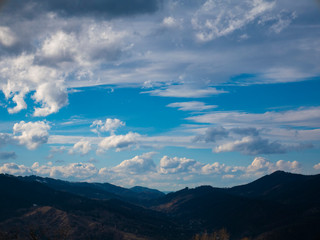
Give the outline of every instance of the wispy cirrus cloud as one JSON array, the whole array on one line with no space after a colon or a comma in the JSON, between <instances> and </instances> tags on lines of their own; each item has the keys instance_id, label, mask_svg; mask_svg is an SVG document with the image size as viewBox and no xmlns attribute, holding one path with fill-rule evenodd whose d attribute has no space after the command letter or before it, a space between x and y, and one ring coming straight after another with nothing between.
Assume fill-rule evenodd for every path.
<instances>
[{"instance_id":1,"label":"wispy cirrus cloud","mask_svg":"<svg viewBox=\"0 0 320 240\"><path fill-rule=\"evenodd\" d=\"M215 108L218 106L214 105L206 105L205 103L197 101L191 101L189 102L176 102L168 104L167 107L176 108L178 108L178 110L185 111L201 111Z\"/></svg>"}]
</instances>

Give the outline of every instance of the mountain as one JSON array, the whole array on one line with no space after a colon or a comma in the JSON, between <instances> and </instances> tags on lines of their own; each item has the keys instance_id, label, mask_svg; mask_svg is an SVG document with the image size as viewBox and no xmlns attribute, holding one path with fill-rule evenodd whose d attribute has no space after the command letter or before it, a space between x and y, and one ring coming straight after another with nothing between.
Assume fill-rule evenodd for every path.
<instances>
[{"instance_id":1,"label":"mountain","mask_svg":"<svg viewBox=\"0 0 320 240\"><path fill-rule=\"evenodd\" d=\"M39 182L47 186L56 190L67 192L79 195L88 198L105 200L106 199L118 199L137 204L142 204L149 200L158 198L164 196L165 194L157 190L139 187L134 187L130 189L124 188L108 183L97 183L75 182L71 182L65 181L49 178L44 178L37 176L29 176L25 177L19 177L22 181L33 182Z\"/></svg>"},{"instance_id":2,"label":"mountain","mask_svg":"<svg viewBox=\"0 0 320 240\"><path fill-rule=\"evenodd\" d=\"M309 176L298 174L288 173L281 171L277 171L273 173L265 176L251 183L245 185L233 187L226 192L235 195L267 200L274 201L287 204L297 204L320 205L320 175L313 175Z\"/></svg>"},{"instance_id":3,"label":"mountain","mask_svg":"<svg viewBox=\"0 0 320 240\"><path fill-rule=\"evenodd\" d=\"M58 239L62 239L62 235L67 230L68 239L167 239L174 239L176 236L176 231L170 231L177 226L164 215L117 199L103 200L92 199L84 197L64 191L59 191L49 187L41 182L19 177L20 178L7 175L0 175L0 239L28 239L33 233L38 237L33 239L50 239L55 233L60 234Z\"/></svg>"},{"instance_id":4,"label":"mountain","mask_svg":"<svg viewBox=\"0 0 320 240\"><path fill-rule=\"evenodd\" d=\"M231 188L214 188L210 186L204 186L193 189L184 189L177 192L168 194L164 197L156 200L152 209L165 213L180 224L190 226L194 232L199 232L204 231L211 232L216 231L221 228L227 228L231 233L232 238L237 239L248 237L255 239L320 239L320 233L316 223L320 221L320 175L308 176L283 172L279 171L263 177L251 183L244 185Z\"/></svg>"},{"instance_id":5,"label":"mountain","mask_svg":"<svg viewBox=\"0 0 320 240\"><path fill-rule=\"evenodd\" d=\"M209 186L202 186L192 189L186 188L166 195L157 190L141 187L123 188L107 183L76 183L34 176L26 177L16 177L8 175L0 175L0 239L110 239L155 240L159 239L176 240L207 239L214 239L214 234L218 235L220 240L238 240L248 238L254 240L261 240L288 239L292 240L305 239L320 239L320 230L318 226L320 219L320 175L307 176L278 171L272 174L267 175L251 183L230 188L216 188Z\"/></svg>"}]
</instances>

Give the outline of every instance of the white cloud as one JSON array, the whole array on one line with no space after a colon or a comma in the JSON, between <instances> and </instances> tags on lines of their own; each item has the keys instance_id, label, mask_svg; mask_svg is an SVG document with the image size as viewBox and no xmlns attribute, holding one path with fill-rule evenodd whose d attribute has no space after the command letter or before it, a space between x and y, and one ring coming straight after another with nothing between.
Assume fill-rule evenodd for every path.
<instances>
[{"instance_id":1,"label":"white cloud","mask_svg":"<svg viewBox=\"0 0 320 240\"><path fill-rule=\"evenodd\" d=\"M223 90L219 90L215 88L211 87L201 89L189 86L181 85L173 85L171 86L170 86L165 89L159 89L143 92L145 93L149 93L152 95L166 97L171 97L190 98L202 98L227 92Z\"/></svg>"},{"instance_id":2,"label":"white cloud","mask_svg":"<svg viewBox=\"0 0 320 240\"><path fill-rule=\"evenodd\" d=\"M41 165L37 162L35 162L30 169L32 172L37 174L41 176L47 176L57 178L70 178L83 179L87 179L95 175L98 171L96 167L91 163L73 163L63 166L54 166L51 164Z\"/></svg>"},{"instance_id":3,"label":"white cloud","mask_svg":"<svg viewBox=\"0 0 320 240\"><path fill-rule=\"evenodd\" d=\"M271 162L264 158L260 157L254 158L253 162L247 166L230 166L216 162L211 164L204 164L191 159L165 156L161 159L159 166L156 166L152 158L155 153L152 152L131 158L133 159L125 160L118 165L110 168L105 167L99 169L92 163L74 163L56 166L51 162L42 165L37 161L30 167L13 163L6 163L0 166L0 173L6 173L16 175L28 175L35 174L41 176L67 179L74 180L109 182L127 187L137 184L155 188L161 186L165 186L170 190L177 189L188 186L197 186L205 184L211 184L218 180L223 181L219 184L227 183L238 184L238 181L245 181L255 179L264 175L269 174L277 170L281 170L293 172L301 172L301 166L299 162L295 161L292 162L280 160L276 162Z\"/></svg>"},{"instance_id":4,"label":"white cloud","mask_svg":"<svg viewBox=\"0 0 320 240\"><path fill-rule=\"evenodd\" d=\"M92 128L95 127L92 131L96 133L105 132L109 132L113 135L115 131L115 130L122 126L125 126L125 123L121 121L120 120L115 118L116 119L107 118L104 122L100 120L95 120L90 127Z\"/></svg>"},{"instance_id":5,"label":"white cloud","mask_svg":"<svg viewBox=\"0 0 320 240\"><path fill-rule=\"evenodd\" d=\"M46 116L52 113L58 112L60 108L66 105L68 101L66 89L63 84L64 79L61 72L49 67L37 65L35 63L35 56L30 54L24 54L24 53L17 57L8 57L1 61L0 62L1 71L0 82L0 86L7 100L8 99L12 99L16 104L14 108L8 107L8 113L16 113L27 108L27 106L24 100L27 93L34 90L35 92L32 96L36 103L40 103L43 107L39 108L35 108L34 116Z\"/></svg>"},{"instance_id":6,"label":"white cloud","mask_svg":"<svg viewBox=\"0 0 320 240\"><path fill-rule=\"evenodd\" d=\"M87 153L92 149L91 144L90 142L83 139L83 140L80 141L74 144L74 146L69 150L69 154L72 154L76 152L80 152L83 155L89 154Z\"/></svg>"},{"instance_id":7,"label":"white cloud","mask_svg":"<svg viewBox=\"0 0 320 240\"><path fill-rule=\"evenodd\" d=\"M277 161L275 166L276 168L277 169L290 172L296 172L300 171L300 167L301 167L300 163L297 161L289 162L291 161L278 160L280 161Z\"/></svg>"},{"instance_id":8,"label":"white cloud","mask_svg":"<svg viewBox=\"0 0 320 240\"><path fill-rule=\"evenodd\" d=\"M196 171L196 168L199 167L199 163L196 161L192 159L182 158L175 157L171 158L167 156L164 156L160 161L160 173L166 174L171 173L191 172Z\"/></svg>"},{"instance_id":9,"label":"white cloud","mask_svg":"<svg viewBox=\"0 0 320 240\"><path fill-rule=\"evenodd\" d=\"M204 165L201 169L201 172L204 174L216 174L224 172L225 172L229 169L227 169L225 164L222 164L218 162L216 162L212 164L208 164Z\"/></svg>"},{"instance_id":10,"label":"white cloud","mask_svg":"<svg viewBox=\"0 0 320 240\"><path fill-rule=\"evenodd\" d=\"M46 83L42 84L37 88L35 93L33 97L37 103L41 103L42 107L40 108L35 108L34 115L35 116L46 116L59 111L60 109L68 104L68 95L66 89L61 83L62 82L52 82L50 83Z\"/></svg>"},{"instance_id":11,"label":"white cloud","mask_svg":"<svg viewBox=\"0 0 320 240\"><path fill-rule=\"evenodd\" d=\"M269 161L262 157L256 157L253 161L247 168L247 172L257 172L259 171L268 172L272 170L274 165Z\"/></svg>"},{"instance_id":12,"label":"white cloud","mask_svg":"<svg viewBox=\"0 0 320 240\"><path fill-rule=\"evenodd\" d=\"M13 107L8 106L9 113L16 113L28 107L24 99L30 91L35 91L32 97L41 107L35 107L34 116L46 116L50 114L55 113L68 104L68 98L67 87L73 86L72 82L85 86L92 85L91 80L94 71L98 69L100 64L117 59L127 47L122 41L126 35L125 31L114 31L112 26L107 22L101 22L89 21L90 23L83 24L79 23L79 28L73 26L68 29L75 29L69 33L60 29L59 23L55 32L50 32L46 29L42 29L45 37L36 35L31 37L33 42L37 43L33 51L23 51L12 56L5 56L0 59L0 87L4 94L7 100L11 100L17 105ZM0 43L13 44L13 40L8 41L10 36L8 28L0 27ZM98 77L96 76L93 85L97 85ZM51 29L54 24L51 24L52 19L50 19ZM62 19L56 19L57 23Z\"/></svg>"},{"instance_id":13,"label":"white cloud","mask_svg":"<svg viewBox=\"0 0 320 240\"><path fill-rule=\"evenodd\" d=\"M247 136L239 140L234 141L225 143L214 148L214 152L218 153L223 152L229 152L238 151L244 154L254 155L261 154L267 154L284 153L287 151L286 147L277 142L270 142L269 140L258 137Z\"/></svg>"},{"instance_id":14,"label":"white cloud","mask_svg":"<svg viewBox=\"0 0 320 240\"><path fill-rule=\"evenodd\" d=\"M146 153L140 156L135 156L134 158L127 160L125 160L118 165L112 168L111 170L115 172L123 173L128 174L143 174L149 172L154 172L156 169L155 163L153 162L152 157L155 153L153 152L149 152L151 153Z\"/></svg>"},{"instance_id":15,"label":"white cloud","mask_svg":"<svg viewBox=\"0 0 320 240\"><path fill-rule=\"evenodd\" d=\"M312 167L317 170L320 170L320 163L319 163L315 165Z\"/></svg>"},{"instance_id":16,"label":"white cloud","mask_svg":"<svg viewBox=\"0 0 320 240\"><path fill-rule=\"evenodd\" d=\"M124 135L112 135L108 137L105 137L98 145L98 153L101 153L111 148L116 148L116 151L120 151L124 149L126 149L136 144L137 144L137 139L140 135L137 133L129 132L128 134Z\"/></svg>"},{"instance_id":17,"label":"white cloud","mask_svg":"<svg viewBox=\"0 0 320 240\"><path fill-rule=\"evenodd\" d=\"M311 127L318 127L320 119L320 107L306 107L294 110L284 111L281 112L271 111L263 113L246 113L234 111L235 112L230 112L226 111L224 112L218 111L191 117L187 118L196 122L205 123L220 124L224 126L245 127L249 126L252 127L265 127L270 126L274 127L279 126L288 126Z\"/></svg>"},{"instance_id":18,"label":"white cloud","mask_svg":"<svg viewBox=\"0 0 320 240\"><path fill-rule=\"evenodd\" d=\"M32 150L35 149L42 144L47 143L48 141L49 135L48 131L50 128L49 124L45 122L41 121L33 122L26 122L22 121L19 123L14 124L13 128L13 132L14 134L13 139L18 141L20 145L25 145L27 148Z\"/></svg>"},{"instance_id":19,"label":"white cloud","mask_svg":"<svg viewBox=\"0 0 320 240\"><path fill-rule=\"evenodd\" d=\"M32 172L30 168L25 166L26 165L18 165L14 163L6 163L1 166L0 167L0 173L4 173L14 175L28 175L32 174Z\"/></svg>"},{"instance_id":20,"label":"white cloud","mask_svg":"<svg viewBox=\"0 0 320 240\"><path fill-rule=\"evenodd\" d=\"M75 34L68 34L64 32L60 31L58 31L46 39L44 41L40 51L41 51L41 56L45 58L53 59L57 61L72 61L75 56L77 52L77 40Z\"/></svg>"},{"instance_id":21,"label":"white cloud","mask_svg":"<svg viewBox=\"0 0 320 240\"><path fill-rule=\"evenodd\" d=\"M178 102L172 103L167 105L167 107L176 108L181 111L201 111L210 109L218 107L215 105L206 105L205 103L197 101L191 101L189 102Z\"/></svg>"},{"instance_id":22,"label":"white cloud","mask_svg":"<svg viewBox=\"0 0 320 240\"><path fill-rule=\"evenodd\" d=\"M227 1L207 0L201 7L194 15L192 19L192 25L196 32L196 36L199 41L204 42L210 41L216 38L224 36L232 33L235 31L245 27L248 24L254 21L261 16L275 7L275 2L270 2L262 0L253 0L237 2Z\"/></svg>"},{"instance_id":23,"label":"white cloud","mask_svg":"<svg viewBox=\"0 0 320 240\"><path fill-rule=\"evenodd\" d=\"M167 17L165 17L162 22L162 25L167 28L174 28L174 29L182 26L182 19L177 19L171 16Z\"/></svg>"},{"instance_id":24,"label":"white cloud","mask_svg":"<svg viewBox=\"0 0 320 240\"><path fill-rule=\"evenodd\" d=\"M3 46L9 47L13 45L17 42L17 38L15 34L12 32L10 28L4 26L0 26L0 44L5 45Z\"/></svg>"},{"instance_id":25,"label":"white cloud","mask_svg":"<svg viewBox=\"0 0 320 240\"><path fill-rule=\"evenodd\" d=\"M247 167L246 172L247 174L260 175L268 174L273 172L277 170L296 172L296 173L301 171L301 165L299 162L295 161L292 162L288 161L280 160L275 163L273 163L262 157L256 157L252 163Z\"/></svg>"}]
</instances>

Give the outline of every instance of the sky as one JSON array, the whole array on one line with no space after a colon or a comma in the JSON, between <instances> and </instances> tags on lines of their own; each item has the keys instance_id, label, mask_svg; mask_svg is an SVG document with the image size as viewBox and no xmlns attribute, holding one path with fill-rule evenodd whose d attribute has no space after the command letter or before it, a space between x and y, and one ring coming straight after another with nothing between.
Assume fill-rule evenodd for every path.
<instances>
[{"instance_id":1,"label":"sky","mask_svg":"<svg viewBox=\"0 0 320 240\"><path fill-rule=\"evenodd\" d=\"M0 0L0 172L16 175L36 175L72 181L107 182L126 187L138 185L169 191L202 185L225 187L247 183L276 170L305 174L320 174L320 1L314 0L301 1L281 0L120 0Z\"/></svg>"}]
</instances>

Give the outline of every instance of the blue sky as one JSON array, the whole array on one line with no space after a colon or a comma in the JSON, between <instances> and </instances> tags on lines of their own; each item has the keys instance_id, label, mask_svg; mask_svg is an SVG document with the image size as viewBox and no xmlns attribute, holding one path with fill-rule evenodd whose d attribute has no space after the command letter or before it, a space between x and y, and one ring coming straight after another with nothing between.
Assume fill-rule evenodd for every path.
<instances>
[{"instance_id":1,"label":"blue sky","mask_svg":"<svg viewBox=\"0 0 320 240\"><path fill-rule=\"evenodd\" d=\"M77 0L54 1L50 0L7 0L0 3L0 172L18 175L37 175L75 181L108 182L126 187L141 185L164 190L176 190L187 186L192 187L204 184L216 186L232 186L248 182L277 170L316 175L320 170L320 40L320 1L258 0L237 1L205 0L186 1L176 0L87 1Z\"/></svg>"}]
</instances>

